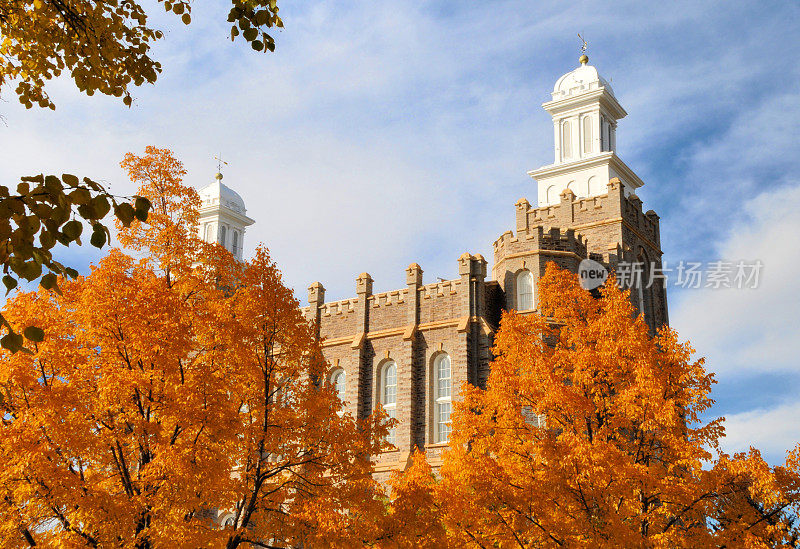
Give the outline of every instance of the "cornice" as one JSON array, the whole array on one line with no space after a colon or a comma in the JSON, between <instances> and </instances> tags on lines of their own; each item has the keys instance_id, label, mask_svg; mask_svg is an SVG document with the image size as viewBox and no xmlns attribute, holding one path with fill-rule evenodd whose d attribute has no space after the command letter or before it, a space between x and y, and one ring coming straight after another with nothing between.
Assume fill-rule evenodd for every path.
<instances>
[{"instance_id":1,"label":"cornice","mask_svg":"<svg viewBox=\"0 0 800 549\"><path fill-rule=\"evenodd\" d=\"M529 171L527 174L537 180L565 174L579 170L592 168L604 165L608 165L612 167L623 175L625 182L634 188L639 188L645 184L635 173L632 169L619 158L614 151L609 151L597 155L562 164L552 164L544 166L536 170Z\"/></svg>"},{"instance_id":2,"label":"cornice","mask_svg":"<svg viewBox=\"0 0 800 549\"><path fill-rule=\"evenodd\" d=\"M591 91L557 100L553 100L543 103L542 106L546 111L552 115L557 115L569 110L582 107L595 102L599 103L617 120L624 118L628 114L612 94L609 93L603 86Z\"/></svg>"}]
</instances>

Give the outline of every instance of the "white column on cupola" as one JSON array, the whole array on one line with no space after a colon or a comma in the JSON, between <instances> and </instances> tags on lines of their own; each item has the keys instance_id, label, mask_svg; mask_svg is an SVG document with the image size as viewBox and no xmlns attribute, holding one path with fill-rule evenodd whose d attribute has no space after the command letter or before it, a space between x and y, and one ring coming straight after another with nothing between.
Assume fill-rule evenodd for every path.
<instances>
[{"instance_id":1,"label":"white column on cupola","mask_svg":"<svg viewBox=\"0 0 800 549\"><path fill-rule=\"evenodd\" d=\"M217 172L214 182L198 191L201 199L201 205L199 215L199 225L198 229L200 238L209 243L219 243L232 253L236 259L242 260L242 255L245 229L255 221L247 216L244 202L240 195L222 183L222 173Z\"/></svg>"},{"instance_id":2,"label":"white column on cupola","mask_svg":"<svg viewBox=\"0 0 800 549\"><path fill-rule=\"evenodd\" d=\"M588 64L588 58L584 53L579 60L579 67L561 76L555 84L551 100L541 105L552 116L554 131L554 163L528 173L538 182L538 206L544 206L558 203L560 195L567 187L579 198L601 195L607 193L607 184L611 178L617 177L622 181L626 196L644 184L616 153L616 122L628 115L617 100L609 83L600 76L596 68Z\"/></svg>"}]
</instances>

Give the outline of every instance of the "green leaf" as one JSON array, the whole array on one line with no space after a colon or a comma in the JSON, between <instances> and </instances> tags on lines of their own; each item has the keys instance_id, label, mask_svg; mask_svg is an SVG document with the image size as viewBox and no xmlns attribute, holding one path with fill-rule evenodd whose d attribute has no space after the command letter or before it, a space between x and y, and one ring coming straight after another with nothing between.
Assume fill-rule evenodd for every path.
<instances>
[{"instance_id":1,"label":"green leaf","mask_svg":"<svg viewBox=\"0 0 800 549\"><path fill-rule=\"evenodd\" d=\"M62 179L64 183L71 187L77 187L79 184L79 179L75 175L69 174L62 174Z\"/></svg>"},{"instance_id":2,"label":"green leaf","mask_svg":"<svg viewBox=\"0 0 800 549\"><path fill-rule=\"evenodd\" d=\"M47 230L44 230L40 233L39 238L40 244L43 249L50 249L55 245L56 241L55 235L51 232Z\"/></svg>"},{"instance_id":3,"label":"green leaf","mask_svg":"<svg viewBox=\"0 0 800 549\"><path fill-rule=\"evenodd\" d=\"M264 43L259 40L253 40L255 41L251 42L251 46L254 50L259 51L261 51L264 47Z\"/></svg>"},{"instance_id":4,"label":"green leaf","mask_svg":"<svg viewBox=\"0 0 800 549\"><path fill-rule=\"evenodd\" d=\"M40 328L33 326L29 326L23 330L24 337L31 341L35 342L39 342L43 341L44 337L44 331Z\"/></svg>"},{"instance_id":5,"label":"green leaf","mask_svg":"<svg viewBox=\"0 0 800 549\"><path fill-rule=\"evenodd\" d=\"M97 227L103 227L99 224L95 226L95 230L94 230L90 239L90 243L97 248L101 248L105 245L106 241L106 235L103 229L98 230Z\"/></svg>"},{"instance_id":6,"label":"green leaf","mask_svg":"<svg viewBox=\"0 0 800 549\"><path fill-rule=\"evenodd\" d=\"M73 268L67 267L64 270L65 275L70 278L73 279L77 278L79 276L79 272Z\"/></svg>"},{"instance_id":7,"label":"green leaf","mask_svg":"<svg viewBox=\"0 0 800 549\"><path fill-rule=\"evenodd\" d=\"M90 205L94 211L97 216L96 219L100 219L104 218L110 209L110 204L107 198L103 194L95 197L91 200Z\"/></svg>"},{"instance_id":8,"label":"green leaf","mask_svg":"<svg viewBox=\"0 0 800 549\"><path fill-rule=\"evenodd\" d=\"M53 175L46 175L45 178L45 186L48 191L52 194L57 194L63 192L63 186L59 178Z\"/></svg>"},{"instance_id":9,"label":"green leaf","mask_svg":"<svg viewBox=\"0 0 800 549\"><path fill-rule=\"evenodd\" d=\"M39 263L34 260L27 262L23 264L20 270L20 275L27 280L30 281L34 280L40 276L42 272L42 267Z\"/></svg>"},{"instance_id":10,"label":"green leaf","mask_svg":"<svg viewBox=\"0 0 800 549\"><path fill-rule=\"evenodd\" d=\"M21 335L12 332L0 339L0 345L5 348L14 353L22 349L23 339Z\"/></svg>"},{"instance_id":11,"label":"green leaf","mask_svg":"<svg viewBox=\"0 0 800 549\"><path fill-rule=\"evenodd\" d=\"M62 228L62 233L71 241L75 240L80 237L83 229L82 223L76 220L68 221Z\"/></svg>"},{"instance_id":12,"label":"green leaf","mask_svg":"<svg viewBox=\"0 0 800 549\"><path fill-rule=\"evenodd\" d=\"M57 283L57 276L52 272L43 276L40 281L40 286L48 290L52 290L61 295L61 291Z\"/></svg>"},{"instance_id":13,"label":"green leaf","mask_svg":"<svg viewBox=\"0 0 800 549\"><path fill-rule=\"evenodd\" d=\"M122 203L114 207L116 216L125 227L129 227L135 216L134 208L128 203Z\"/></svg>"},{"instance_id":14,"label":"green leaf","mask_svg":"<svg viewBox=\"0 0 800 549\"><path fill-rule=\"evenodd\" d=\"M143 197L136 197L134 204L134 214L137 219L142 222L147 221L148 213L151 208L151 202L147 198Z\"/></svg>"},{"instance_id":15,"label":"green leaf","mask_svg":"<svg viewBox=\"0 0 800 549\"><path fill-rule=\"evenodd\" d=\"M251 41L255 40L258 35L258 30L255 28L250 27L245 30L244 30L242 34L246 41Z\"/></svg>"},{"instance_id":16,"label":"green leaf","mask_svg":"<svg viewBox=\"0 0 800 549\"><path fill-rule=\"evenodd\" d=\"M81 187L76 189L69 193L69 197L73 204L82 205L88 204L91 200L91 194L89 190Z\"/></svg>"},{"instance_id":17,"label":"green leaf","mask_svg":"<svg viewBox=\"0 0 800 549\"><path fill-rule=\"evenodd\" d=\"M13 277L9 275L4 275L2 280L4 285L7 289L6 295L12 290L17 287L18 281Z\"/></svg>"}]
</instances>

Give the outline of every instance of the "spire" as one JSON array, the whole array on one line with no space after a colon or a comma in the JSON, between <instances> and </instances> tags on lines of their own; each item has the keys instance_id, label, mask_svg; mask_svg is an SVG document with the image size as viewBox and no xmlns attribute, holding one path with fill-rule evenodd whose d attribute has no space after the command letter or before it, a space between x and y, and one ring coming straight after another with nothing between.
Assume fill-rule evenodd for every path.
<instances>
[{"instance_id":1,"label":"spire","mask_svg":"<svg viewBox=\"0 0 800 549\"><path fill-rule=\"evenodd\" d=\"M231 252L236 259L242 259L244 234L247 227L253 224L254 220L246 215L245 203L240 195L222 182L222 165L227 165L220 155L216 155L217 171L213 182L198 191L202 203L199 214L199 236L207 242L220 244Z\"/></svg>"},{"instance_id":2,"label":"spire","mask_svg":"<svg viewBox=\"0 0 800 549\"><path fill-rule=\"evenodd\" d=\"M551 95L552 99L541 106L552 116L554 137L554 162L528 173L538 182L538 206L557 204L560 200L561 193L569 189L579 198L598 196L606 193L608 181L613 177L620 177L628 195L643 183L615 154L617 122L626 116L626 112L618 102L610 85L588 61L586 40L578 33L581 43L580 65L562 76L556 82Z\"/></svg>"}]
</instances>

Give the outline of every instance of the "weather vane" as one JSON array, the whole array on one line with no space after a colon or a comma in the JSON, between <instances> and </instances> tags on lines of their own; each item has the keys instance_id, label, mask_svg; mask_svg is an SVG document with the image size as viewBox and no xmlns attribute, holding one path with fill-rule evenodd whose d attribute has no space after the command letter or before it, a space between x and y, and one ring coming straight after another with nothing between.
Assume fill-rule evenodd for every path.
<instances>
[{"instance_id":1,"label":"weather vane","mask_svg":"<svg viewBox=\"0 0 800 549\"><path fill-rule=\"evenodd\" d=\"M227 162L223 161L221 157L221 152L219 155L215 155L214 159L217 160L218 170L218 172L221 172L221 167L223 164L225 165L229 164Z\"/></svg>"},{"instance_id":2,"label":"weather vane","mask_svg":"<svg viewBox=\"0 0 800 549\"><path fill-rule=\"evenodd\" d=\"M218 171L215 177L216 177L217 180L221 180L223 176L222 175L221 171L223 163L225 165L229 164L227 162L223 161L221 157L221 152L219 155L215 155L214 159L217 160Z\"/></svg>"},{"instance_id":3,"label":"weather vane","mask_svg":"<svg viewBox=\"0 0 800 549\"><path fill-rule=\"evenodd\" d=\"M582 43L581 46L581 55L579 61L583 66L588 62L588 57L586 54L588 43L579 32L578 36Z\"/></svg>"}]
</instances>

